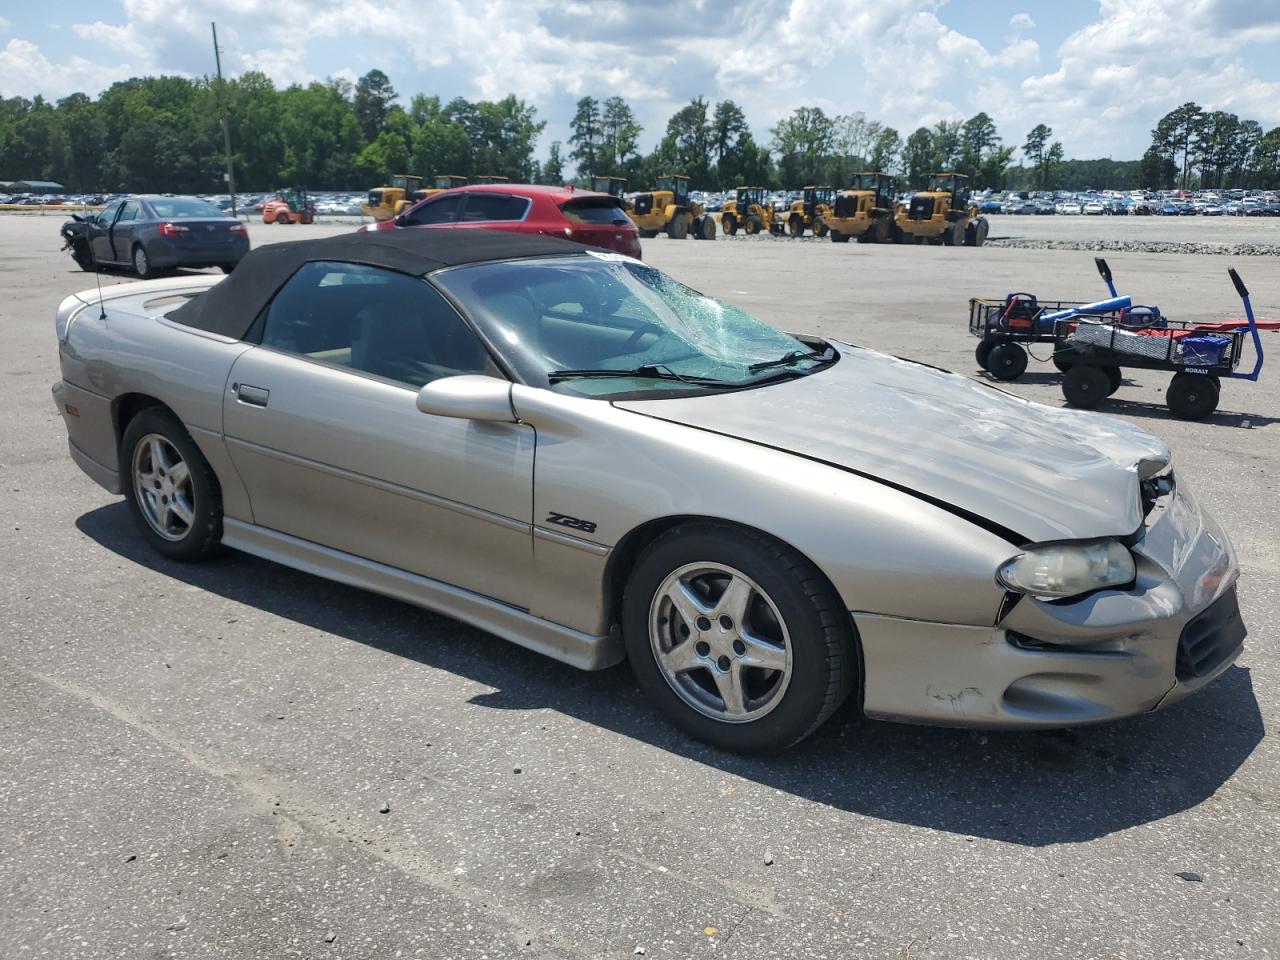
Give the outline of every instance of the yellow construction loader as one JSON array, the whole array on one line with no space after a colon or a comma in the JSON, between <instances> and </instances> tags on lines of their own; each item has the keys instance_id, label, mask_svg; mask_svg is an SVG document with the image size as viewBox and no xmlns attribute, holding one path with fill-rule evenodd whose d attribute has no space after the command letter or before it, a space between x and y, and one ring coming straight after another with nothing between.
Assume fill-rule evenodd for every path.
<instances>
[{"instance_id":1,"label":"yellow construction loader","mask_svg":"<svg viewBox=\"0 0 1280 960\"><path fill-rule=\"evenodd\" d=\"M375 188L369 191L366 203L361 206L364 214L376 220L384 220L392 218L414 202L412 198L414 191L418 190L423 181L423 177L402 174L390 176L388 185Z\"/></svg>"},{"instance_id":2,"label":"yellow construction loader","mask_svg":"<svg viewBox=\"0 0 1280 960\"><path fill-rule=\"evenodd\" d=\"M899 205L896 221L898 240L907 243L941 243L947 245L981 246L988 234L989 226L986 217L979 217L977 205L970 202L967 176L954 173L938 173L930 176L926 190L913 194L906 206Z\"/></svg>"},{"instance_id":3,"label":"yellow construction loader","mask_svg":"<svg viewBox=\"0 0 1280 960\"><path fill-rule=\"evenodd\" d=\"M779 226L773 206L767 199L765 187L738 187L735 198L726 202L721 215L721 226L727 236L734 236L740 228L748 235L755 235L762 232L776 233Z\"/></svg>"},{"instance_id":4,"label":"yellow construction loader","mask_svg":"<svg viewBox=\"0 0 1280 960\"><path fill-rule=\"evenodd\" d=\"M715 240L716 227L714 218L705 214L703 206L690 198L688 177L681 175L666 175L658 178L656 189L632 195L625 211L635 224L642 238L651 238L664 231L670 239L682 239L691 235L696 239Z\"/></svg>"},{"instance_id":5,"label":"yellow construction loader","mask_svg":"<svg viewBox=\"0 0 1280 960\"><path fill-rule=\"evenodd\" d=\"M591 181L591 189L597 192L604 193L622 200L624 196L628 182L625 178L610 176L592 176Z\"/></svg>"},{"instance_id":6,"label":"yellow construction loader","mask_svg":"<svg viewBox=\"0 0 1280 960\"><path fill-rule=\"evenodd\" d=\"M793 203L787 216L786 223L787 232L793 237L802 237L808 228L816 238L827 236L829 219L832 213L832 205L837 191L834 187L806 185L803 189L803 198Z\"/></svg>"},{"instance_id":7,"label":"yellow construction loader","mask_svg":"<svg viewBox=\"0 0 1280 960\"><path fill-rule=\"evenodd\" d=\"M834 200L832 212L827 219L831 240L840 243L855 239L861 242L889 242L895 238L895 189L893 176L880 172L854 174L850 188L839 192Z\"/></svg>"}]
</instances>

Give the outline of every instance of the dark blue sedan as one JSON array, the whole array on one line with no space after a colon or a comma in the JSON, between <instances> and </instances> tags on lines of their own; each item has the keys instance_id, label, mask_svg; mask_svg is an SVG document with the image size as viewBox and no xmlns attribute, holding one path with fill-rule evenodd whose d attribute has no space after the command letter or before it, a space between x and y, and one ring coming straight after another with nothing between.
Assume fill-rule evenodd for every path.
<instances>
[{"instance_id":1,"label":"dark blue sedan","mask_svg":"<svg viewBox=\"0 0 1280 960\"><path fill-rule=\"evenodd\" d=\"M229 273L250 250L246 226L237 219L231 218L213 204L195 197L169 196L135 196L110 202L102 211L82 217L73 215L73 220L63 225L61 233L77 264L87 271L103 266L120 266L129 268L141 278L150 278L165 270L180 267L219 267Z\"/></svg>"}]
</instances>

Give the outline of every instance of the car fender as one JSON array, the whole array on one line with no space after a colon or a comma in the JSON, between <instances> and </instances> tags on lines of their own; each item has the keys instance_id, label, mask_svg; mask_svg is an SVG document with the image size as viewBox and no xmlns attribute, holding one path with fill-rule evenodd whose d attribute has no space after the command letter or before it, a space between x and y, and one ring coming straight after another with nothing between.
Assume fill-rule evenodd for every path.
<instances>
[{"instance_id":1,"label":"car fender","mask_svg":"<svg viewBox=\"0 0 1280 960\"><path fill-rule=\"evenodd\" d=\"M605 572L609 554L633 530L662 519L694 516L718 519L758 529L803 553L827 576L849 610L916 619L990 626L994 623L1005 594L994 578L999 565L1017 552L1017 547L995 533L923 499L837 467L750 442L644 416L606 403L516 384L511 398L518 417L536 428L537 442L534 497L535 613L584 631L607 630L609 613Z\"/></svg>"}]
</instances>

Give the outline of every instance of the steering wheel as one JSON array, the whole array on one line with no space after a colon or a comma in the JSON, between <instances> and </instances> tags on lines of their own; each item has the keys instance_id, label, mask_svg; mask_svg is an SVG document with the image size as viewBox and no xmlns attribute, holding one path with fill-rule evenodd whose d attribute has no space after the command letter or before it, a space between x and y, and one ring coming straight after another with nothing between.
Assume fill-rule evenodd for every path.
<instances>
[{"instance_id":1,"label":"steering wheel","mask_svg":"<svg viewBox=\"0 0 1280 960\"><path fill-rule=\"evenodd\" d=\"M638 348L640 340L648 333L652 331L661 335L663 328L657 324L650 322L644 322L633 332L623 345L622 349L624 353L633 351Z\"/></svg>"}]
</instances>

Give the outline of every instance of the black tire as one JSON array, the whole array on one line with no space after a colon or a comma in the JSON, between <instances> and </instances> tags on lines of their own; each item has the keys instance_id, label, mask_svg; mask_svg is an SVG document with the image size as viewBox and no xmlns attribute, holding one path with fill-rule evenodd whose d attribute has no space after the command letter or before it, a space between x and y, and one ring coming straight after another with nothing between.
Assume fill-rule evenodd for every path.
<instances>
[{"instance_id":1,"label":"black tire","mask_svg":"<svg viewBox=\"0 0 1280 960\"><path fill-rule=\"evenodd\" d=\"M812 232L814 236L820 238L825 237L829 229L825 219L821 216L815 216L811 225Z\"/></svg>"},{"instance_id":2,"label":"black tire","mask_svg":"<svg viewBox=\"0 0 1280 960\"><path fill-rule=\"evenodd\" d=\"M1115 366L1102 367L1108 378L1109 384L1109 390L1108 395L1114 394L1121 386L1123 379L1121 367Z\"/></svg>"},{"instance_id":3,"label":"black tire","mask_svg":"<svg viewBox=\"0 0 1280 960\"><path fill-rule=\"evenodd\" d=\"M1170 411L1181 420L1200 420L1212 414L1217 408L1220 396L1219 387L1210 376L1181 372L1174 375L1166 391L1166 403Z\"/></svg>"},{"instance_id":4,"label":"black tire","mask_svg":"<svg viewBox=\"0 0 1280 960\"><path fill-rule=\"evenodd\" d=\"M1093 365L1079 364L1070 368L1065 374L1061 388L1064 397L1070 406L1085 409L1095 409L1111 392L1111 380L1105 369Z\"/></svg>"},{"instance_id":5,"label":"black tire","mask_svg":"<svg viewBox=\"0 0 1280 960\"><path fill-rule=\"evenodd\" d=\"M997 379L1003 381L1014 381L1025 372L1028 362L1027 352L1016 343L1007 342L996 345L989 354L986 369Z\"/></svg>"},{"instance_id":6,"label":"black tire","mask_svg":"<svg viewBox=\"0 0 1280 960\"><path fill-rule=\"evenodd\" d=\"M745 234L753 236L759 234L763 228L763 220L757 215L749 215L746 220L744 226Z\"/></svg>"},{"instance_id":7,"label":"black tire","mask_svg":"<svg viewBox=\"0 0 1280 960\"><path fill-rule=\"evenodd\" d=\"M726 236L734 236L737 231L738 224L736 216L732 213L724 213L721 219L721 227Z\"/></svg>"},{"instance_id":8,"label":"black tire","mask_svg":"<svg viewBox=\"0 0 1280 960\"><path fill-rule=\"evenodd\" d=\"M805 227L803 218L799 213L794 213L787 219L787 230L791 237L796 238L802 237L805 231Z\"/></svg>"},{"instance_id":9,"label":"black tire","mask_svg":"<svg viewBox=\"0 0 1280 960\"><path fill-rule=\"evenodd\" d=\"M238 265L238 261L234 263L223 264L219 267L224 274L231 274Z\"/></svg>"},{"instance_id":10,"label":"black tire","mask_svg":"<svg viewBox=\"0 0 1280 960\"><path fill-rule=\"evenodd\" d=\"M660 713L687 734L727 750L756 753L777 751L796 743L822 725L857 686L860 667L856 634L843 604L817 568L798 552L760 533L714 522L688 521L662 535L642 552L628 580L623 603L623 635L628 657L642 690ZM650 610L664 581L683 566L702 563L729 567L755 582L776 608L788 635L791 660L789 680L773 707L757 719L729 722L700 712L678 694L657 661L650 638ZM700 669L709 680L715 662L708 658Z\"/></svg>"},{"instance_id":11,"label":"black tire","mask_svg":"<svg viewBox=\"0 0 1280 960\"><path fill-rule=\"evenodd\" d=\"M670 239L677 240L682 240L687 237L689 230L689 217L684 213L677 213L670 221L667 228L667 234Z\"/></svg>"},{"instance_id":12,"label":"black tire","mask_svg":"<svg viewBox=\"0 0 1280 960\"><path fill-rule=\"evenodd\" d=\"M835 229L831 229L829 233L831 241L835 243L847 243L850 239L848 234L843 233Z\"/></svg>"},{"instance_id":13,"label":"black tire","mask_svg":"<svg viewBox=\"0 0 1280 960\"><path fill-rule=\"evenodd\" d=\"M96 266L92 253L87 242L82 240L75 242L71 248L71 256L78 266L82 271L91 272L95 270Z\"/></svg>"},{"instance_id":14,"label":"black tire","mask_svg":"<svg viewBox=\"0 0 1280 960\"><path fill-rule=\"evenodd\" d=\"M142 244L135 244L131 252L131 263L135 274L141 279L151 279L158 275L151 263L145 248Z\"/></svg>"},{"instance_id":15,"label":"black tire","mask_svg":"<svg viewBox=\"0 0 1280 960\"><path fill-rule=\"evenodd\" d=\"M222 505L220 487L216 475L180 421L166 408L154 405L139 412L127 425L120 444L119 456L121 483L129 509L145 539L159 553L175 561L188 562L204 559L219 549L222 533ZM188 503L192 518L175 539L165 538L153 527L139 501L139 482L135 476L135 456L147 437L160 436L177 452L189 471Z\"/></svg>"},{"instance_id":16,"label":"black tire","mask_svg":"<svg viewBox=\"0 0 1280 960\"><path fill-rule=\"evenodd\" d=\"M1055 356L1052 360L1053 365L1061 372L1065 373L1072 368L1073 364L1066 360Z\"/></svg>"},{"instance_id":17,"label":"black tire","mask_svg":"<svg viewBox=\"0 0 1280 960\"><path fill-rule=\"evenodd\" d=\"M710 215L706 215L702 219L700 224L698 236L704 240L715 240L717 231L715 219Z\"/></svg>"},{"instance_id":18,"label":"black tire","mask_svg":"<svg viewBox=\"0 0 1280 960\"><path fill-rule=\"evenodd\" d=\"M965 229L964 236L964 242L966 246L977 247L982 246L986 239L988 234L988 223L985 218L978 218L970 223Z\"/></svg>"},{"instance_id":19,"label":"black tire","mask_svg":"<svg viewBox=\"0 0 1280 960\"><path fill-rule=\"evenodd\" d=\"M979 342L975 350L975 360L981 369L987 370L991 352L996 345L994 342L984 340Z\"/></svg>"}]
</instances>

